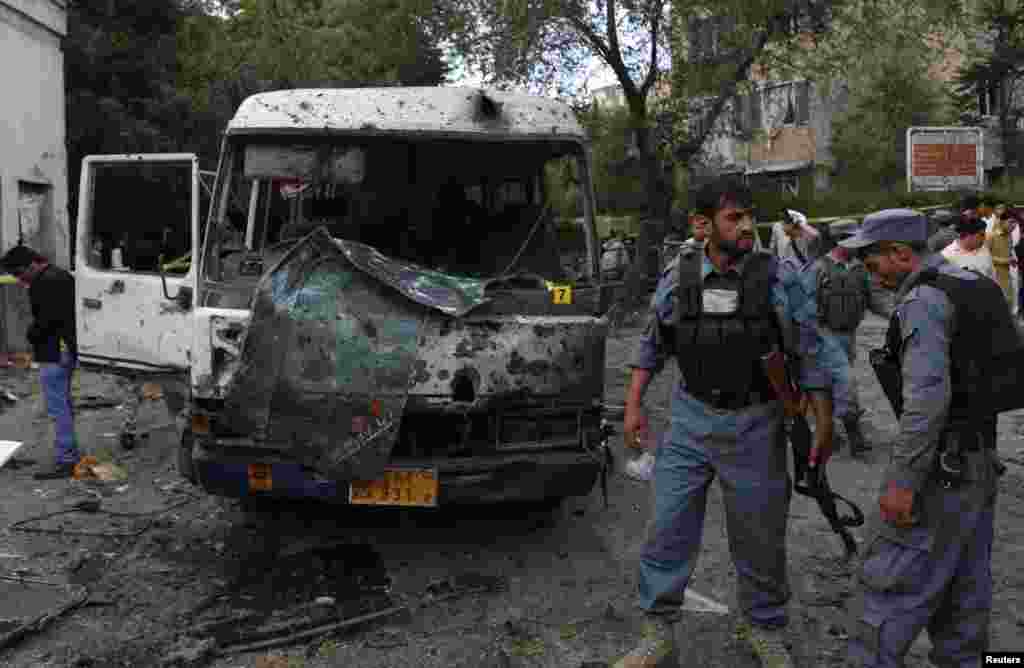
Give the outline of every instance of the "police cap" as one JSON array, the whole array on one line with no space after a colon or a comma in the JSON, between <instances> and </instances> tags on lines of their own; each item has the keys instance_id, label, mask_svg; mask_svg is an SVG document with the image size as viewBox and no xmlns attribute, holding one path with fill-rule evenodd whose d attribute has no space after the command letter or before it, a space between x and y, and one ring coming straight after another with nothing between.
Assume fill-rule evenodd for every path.
<instances>
[{"instance_id":1,"label":"police cap","mask_svg":"<svg viewBox=\"0 0 1024 668\"><path fill-rule=\"evenodd\" d=\"M839 245L846 248L855 249L862 248L881 241L914 242L924 243L927 239L928 233L928 226L926 218L920 212L909 209L887 209L870 214L864 218L863 222L858 231L852 236L841 241Z\"/></svg>"}]
</instances>

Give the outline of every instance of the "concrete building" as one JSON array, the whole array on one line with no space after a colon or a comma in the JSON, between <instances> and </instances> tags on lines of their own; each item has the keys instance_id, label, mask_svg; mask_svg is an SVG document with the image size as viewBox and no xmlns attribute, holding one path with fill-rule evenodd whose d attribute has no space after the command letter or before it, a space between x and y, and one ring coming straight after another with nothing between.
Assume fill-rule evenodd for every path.
<instances>
[{"instance_id":1,"label":"concrete building","mask_svg":"<svg viewBox=\"0 0 1024 668\"><path fill-rule=\"evenodd\" d=\"M849 91L845 82L836 81L828 88L807 80L780 81L771 79L762 68L755 66L751 74L750 91L731 101L704 145L706 155L692 167L693 182L722 173L742 174L759 189L777 189L797 195L802 186L825 192L830 189L834 163L831 151L832 120L848 107ZM1004 151L999 111L1008 107L1019 130L1024 130L1024 82L1018 82L1016 90L1008 85L996 85L977 94L977 107L957 110L964 125L976 125L985 128L984 169L989 182L1009 168L1018 170L1021 164L1008 164L1004 156L1024 153L1023 132L1011 139L1021 150ZM691 23L687 57L696 62L714 62L724 55L719 51L717 34L730 29L729 17L709 16ZM931 76L951 89L958 67L963 63L966 41L948 47L943 62L932 69ZM692 100L695 112L711 100ZM973 39L987 39L983 32ZM690 134L696 134L701 128L693 127ZM699 112L691 115L699 123Z\"/></svg>"},{"instance_id":2,"label":"concrete building","mask_svg":"<svg viewBox=\"0 0 1024 668\"><path fill-rule=\"evenodd\" d=\"M706 142L704 159L693 167L697 179L721 173L741 174L760 189L775 189L795 195L810 183L817 190L828 190L832 161L830 146L832 117L846 106L846 89L838 85L828 91L810 81L801 79L782 81L753 78L750 92L732 101ZM699 120L699 113L692 116Z\"/></svg>"},{"instance_id":3,"label":"concrete building","mask_svg":"<svg viewBox=\"0 0 1024 668\"><path fill-rule=\"evenodd\" d=\"M62 42L67 32L67 5L65 0L0 0L0 80L4 85L3 101L0 107L0 253L5 252L21 240L52 258L55 263L68 267L70 246L67 204L67 170L66 166L64 66ZM28 349L24 336L30 316L25 291L16 286L5 285L0 288L0 352Z\"/></svg>"}]
</instances>

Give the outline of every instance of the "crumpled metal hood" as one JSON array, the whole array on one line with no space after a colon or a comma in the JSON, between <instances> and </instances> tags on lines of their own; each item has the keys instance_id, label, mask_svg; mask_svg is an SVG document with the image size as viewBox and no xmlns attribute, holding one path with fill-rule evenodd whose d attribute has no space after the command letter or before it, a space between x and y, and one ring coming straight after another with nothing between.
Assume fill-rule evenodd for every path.
<instances>
[{"instance_id":1,"label":"crumpled metal hood","mask_svg":"<svg viewBox=\"0 0 1024 668\"><path fill-rule=\"evenodd\" d=\"M332 238L321 228L292 246L261 278L251 302L251 320L241 346L241 360L225 383L225 407L217 420L231 432L254 435L255 440L277 447L287 444L293 457L322 473L336 479L364 479L379 476L395 445L410 393L450 403L456 377L470 386L472 397L484 401L506 394L566 397L602 396L606 321L593 317L487 316L487 281L449 275L385 256L366 244Z\"/></svg>"}]
</instances>

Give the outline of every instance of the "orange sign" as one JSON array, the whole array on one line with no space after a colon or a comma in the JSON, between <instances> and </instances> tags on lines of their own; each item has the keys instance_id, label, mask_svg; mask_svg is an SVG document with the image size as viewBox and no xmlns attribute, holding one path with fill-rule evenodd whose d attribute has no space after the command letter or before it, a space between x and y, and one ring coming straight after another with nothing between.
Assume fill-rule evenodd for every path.
<instances>
[{"instance_id":1,"label":"orange sign","mask_svg":"<svg viewBox=\"0 0 1024 668\"><path fill-rule=\"evenodd\" d=\"M912 145L912 176L917 177L974 177L977 173L977 146L973 144L928 144L922 143Z\"/></svg>"}]
</instances>

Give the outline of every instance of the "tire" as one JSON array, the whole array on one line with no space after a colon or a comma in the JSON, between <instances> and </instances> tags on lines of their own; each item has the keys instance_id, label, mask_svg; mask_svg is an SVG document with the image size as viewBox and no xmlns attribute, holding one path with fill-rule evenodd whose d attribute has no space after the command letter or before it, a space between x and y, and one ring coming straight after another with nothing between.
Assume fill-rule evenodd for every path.
<instances>
[{"instance_id":1,"label":"tire","mask_svg":"<svg viewBox=\"0 0 1024 668\"><path fill-rule=\"evenodd\" d=\"M190 429L184 428L178 450L177 463L178 471L181 476L193 484L197 484L196 474L193 457L193 450L194 438Z\"/></svg>"}]
</instances>

